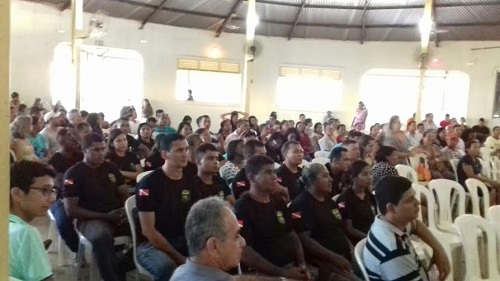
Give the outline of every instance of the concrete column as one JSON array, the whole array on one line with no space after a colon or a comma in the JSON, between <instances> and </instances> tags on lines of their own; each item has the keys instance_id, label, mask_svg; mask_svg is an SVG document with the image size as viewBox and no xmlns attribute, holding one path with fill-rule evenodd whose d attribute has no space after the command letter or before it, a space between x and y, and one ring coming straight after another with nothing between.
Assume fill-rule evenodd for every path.
<instances>
[{"instance_id":1,"label":"concrete column","mask_svg":"<svg viewBox=\"0 0 500 281\"><path fill-rule=\"evenodd\" d=\"M10 110L9 108L10 86L9 88L10 71L10 0L0 1L0 142L6 144L10 144L9 131ZM8 256L9 251L8 246L8 225L9 203L9 154L8 145L4 145L0 152L0 186L4 193L0 198L0 280L8 280L9 266Z\"/></svg>"}]
</instances>

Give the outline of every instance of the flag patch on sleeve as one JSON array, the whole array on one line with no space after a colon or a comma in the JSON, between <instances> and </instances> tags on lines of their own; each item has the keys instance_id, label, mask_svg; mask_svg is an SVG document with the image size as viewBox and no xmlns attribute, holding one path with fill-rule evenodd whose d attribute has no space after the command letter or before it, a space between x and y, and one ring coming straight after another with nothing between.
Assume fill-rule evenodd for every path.
<instances>
[{"instance_id":1,"label":"flag patch on sleeve","mask_svg":"<svg viewBox=\"0 0 500 281\"><path fill-rule=\"evenodd\" d=\"M292 219L300 219L301 217L301 212L296 212L292 213Z\"/></svg>"},{"instance_id":2,"label":"flag patch on sleeve","mask_svg":"<svg viewBox=\"0 0 500 281\"><path fill-rule=\"evenodd\" d=\"M340 202L339 204L338 202L338 207L341 208L345 208L345 202Z\"/></svg>"},{"instance_id":3,"label":"flag patch on sleeve","mask_svg":"<svg viewBox=\"0 0 500 281\"><path fill-rule=\"evenodd\" d=\"M239 227L243 227L243 220L238 220L238 225Z\"/></svg>"},{"instance_id":4,"label":"flag patch on sleeve","mask_svg":"<svg viewBox=\"0 0 500 281\"><path fill-rule=\"evenodd\" d=\"M139 189L139 196L149 196L149 189Z\"/></svg>"},{"instance_id":5,"label":"flag patch on sleeve","mask_svg":"<svg viewBox=\"0 0 500 281\"><path fill-rule=\"evenodd\" d=\"M244 181L239 181L238 183L237 181L237 186L240 187L245 187L246 185Z\"/></svg>"},{"instance_id":6,"label":"flag patch on sleeve","mask_svg":"<svg viewBox=\"0 0 500 281\"><path fill-rule=\"evenodd\" d=\"M72 185L74 184L74 180L72 179L66 179L64 182L64 184L65 186Z\"/></svg>"}]
</instances>

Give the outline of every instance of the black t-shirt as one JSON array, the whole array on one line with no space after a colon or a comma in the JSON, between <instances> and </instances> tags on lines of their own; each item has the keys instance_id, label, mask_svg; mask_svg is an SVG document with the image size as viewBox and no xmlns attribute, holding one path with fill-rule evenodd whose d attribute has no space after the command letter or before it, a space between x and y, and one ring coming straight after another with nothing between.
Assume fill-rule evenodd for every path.
<instances>
[{"instance_id":1,"label":"black t-shirt","mask_svg":"<svg viewBox=\"0 0 500 281\"><path fill-rule=\"evenodd\" d=\"M236 200L238 200L243 192L249 191L250 189L250 183L247 177L245 172L245 168L242 168L235 176L231 184L231 188L234 196Z\"/></svg>"},{"instance_id":2,"label":"black t-shirt","mask_svg":"<svg viewBox=\"0 0 500 281\"><path fill-rule=\"evenodd\" d=\"M136 201L138 212L155 212L155 227L167 240L172 239L177 239L185 236L184 226L187 215L191 207L197 200L196 194L190 180L184 174L181 180L173 180L167 177L161 168L160 168L147 175L137 184L136 195Z\"/></svg>"},{"instance_id":3,"label":"black t-shirt","mask_svg":"<svg viewBox=\"0 0 500 281\"><path fill-rule=\"evenodd\" d=\"M340 212L335 202L329 198L322 202L315 199L308 191L302 193L290 204L290 209L292 213L292 218L295 231L298 233L306 231L311 231L310 237L329 250L343 256L349 261L352 259L350 251L350 247Z\"/></svg>"},{"instance_id":4,"label":"black t-shirt","mask_svg":"<svg viewBox=\"0 0 500 281\"><path fill-rule=\"evenodd\" d=\"M332 185L332 193L331 195L332 197L343 192L345 190L351 187L352 184L347 173L335 173L337 174L332 173L332 169L329 162L324 165L326 166L330 176L333 180Z\"/></svg>"},{"instance_id":5,"label":"black t-shirt","mask_svg":"<svg viewBox=\"0 0 500 281\"><path fill-rule=\"evenodd\" d=\"M231 191L225 180L224 180L218 176L213 176L213 184L209 185L204 183L198 176L195 176L193 180L193 186L197 194L197 198L200 199L207 198L213 196L218 196L220 199L225 200L227 196L231 195Z\"/></svg>"},{"instance_id":6,"label":"black t-shirt","mask_svg":"<svg viewBox=\"0 0 500 281\"><path fill-rule=\"evenodd\" d=\"M188 161L188 162L187 166L183 168L183 175L188 176L186 177L191 178L197 175L197 165L194 163Z\"/></svg>"},{"instance_id":7,"label":"black t-shirt","mask_svg":"<svg viewBox=\"0 0 500 281\"><path fill-rule=\"evenodd\" d=\"M460 159L457 166L457 173L458 181L464 188L468 193L468 189L464 182L468 179L468 178L463 169L463 165L468 165L472 166L474 174L478 175L482 172L482 167L479 161L480 160L475 159L477 160L474 162L471 156L467 154Z\"/></svg>"},{"instance_id":8,"label":"black t-shirt","mask_svg":"<svg viewBox=\"0 0 500 281\"><path fill-rule=\"evenodd\" d=\"M278 178L277 180L280 184L288 189L288 192L291 200L292 200L300 194L303 190L300 189L298 181L302 174L302 168L298 167L298 171L297 173L293 173L287 168L285 164L283 164L276 170L276 174Z\"/></svg>"},{"instance_id":9,"label":"black t-shirt","mask_svg":"<svg viewBox=\"0 0 500 281\"><path fill-rule=\"evenodd\" d=\"M145 171L150 171L155 170L160 167L165 163L165 160L161 157L161 153L160 152L156 152L154 153L145 159L144 170Z\"/></svg>"},{"instance_id":10,"label":"black t-shirt","mask_svg":"<svg viewBox=\"0 0 500 281\"><path fill-rule=\"evenodd\" d=\"M60 152L56 152L49 161L48 164L52 166L56 172L55 185L60 191L63 184L64 174L68 169L77 163L83 160L83 153L78 152L67 158Z\"/></svg>"},{"instance_id":11,"label":"black t-shirt","mask_svg":"<svg viewBox=\"0 0 500 281\"><path fill-rule=\"evenodd\" d=\"M135 138L130 135L126 135L127 139L128 146L131 151L135 151L138 147L140 145L140 141L136 140Z\"/></svg>"},{"instance_id":12,"label":"black t-shirt","mask_svg":"<svg viewBox=\"0 0 500 281\"><path fill-rule=\"evenodd\" d=\"M472 131L483 134L485 138L490 135L490 129L486 126L482 126L476 125L472 127Z\"/></svg>"},{"instance_id":13,"label":"black t-shirt","mask_svg":"<svg viewBox=\"0 0 500 281\"><path fill-rule=\"evenodd\" d=\"M118 187L124 184L124 179L120 172L119 168L114 163L105 162L98 168L91 168L82 161L67 170L64 176L64 183L61 192L62 198L75 197L79 197L78 206L96 212L107 213L123 206L118 193Z\"/></svg>"},{"instance_id":14,"label":"black t-shirt","mask_svg":"<svg viewBox=\"0 0 500 281\"><path fill-rule=\"evenodd\" d=\"M150 142L146 142L142 140L141 139L140 143L145 146L149 149L152 150L155 144L154 140L151 139Z\"/></svg>"},{"instance_id":15,"label":"black t-shirt","mask_svg":"<svg viewBox=\"0 0 500 281\"><path fill-rule=\"evenodd\" d=\"M135 165L140 165L140 162L136 155L132 153L127 151L124 157L120 156L113 152L109 152L106 156L106 159L110 161L118 166L120 170L125 171L132 172L136 172L136 168Z\"/></svg>"},{"instance_id":16,"label":"black t-shirt","mask_svg":"<svg viewBox=\"0 0 500 281\"><path fill-rule=\"evenodd\" d=\"M374 221L376 214L376 203L375 198L373 194L365 190L365 197L362 201L355 193L352 188L348 188L345 192L341 194L337 200L340 213L341 213L343 220L351 220L353 228L358 230L366 234L369 232L370 228ZM353 243L357 243L359 241L353 241Z\"/></svg>"},{"instance_id":17,"label":"black t-shirt","mask_svg":"<svg viewBox=\"0 0 500 281\"><path fill-rule=\"evenodd\" d=\"M269 203L260 203L252 199L248 193L238 200L235 205L236 217L242 222L241 235L245 238L247 246L250 246L263 257L273 264L280 267L286 265L295 261L295 253L294 244L291 236L289 235L293 230L290 213L285 202L278 198L272 197Z\"/></svg>"}]
</instances>

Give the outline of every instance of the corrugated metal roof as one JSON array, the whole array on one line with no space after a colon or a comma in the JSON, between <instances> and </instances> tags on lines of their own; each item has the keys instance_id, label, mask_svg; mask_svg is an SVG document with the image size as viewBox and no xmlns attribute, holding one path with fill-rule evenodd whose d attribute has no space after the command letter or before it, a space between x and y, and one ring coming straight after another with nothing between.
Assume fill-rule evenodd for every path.
<instances>
[{"instance_id":1,"label":"corrugated metal roof","mask_svg":"<svg viewBox=\"0 0 500 281\"><path fill-rule=\"evenodd\" d=\"M302 0L257 0L256 10L262 22L257 26L256 33L260 35L287 37L300 10L296 26L293 31L293 37L302 38L314 38L362 41L362 27L365 23L364 40L373 41L419 41L420 36L417 26L423 12L424 0L343 0L305 0L306 7L301 10ZM149 18L148 22L216 31L238 0L167 0L161 9L151 17L150 16L163 1L159 0L84 0L84 11L92 13L98 10L106 10L111 17L127 18L141 23ZM439 40L500 40L500 0L435 0L435 17L437 30L448 30L448 32L438 34ZM235 12L235 17L228 21L224 32L244 33L247 4L247 0L243 0ZM46 4L62 8L69 8L70 0L41 0ZM29 0L36 2L40 0Z\"/></svg>"}]
</instances>

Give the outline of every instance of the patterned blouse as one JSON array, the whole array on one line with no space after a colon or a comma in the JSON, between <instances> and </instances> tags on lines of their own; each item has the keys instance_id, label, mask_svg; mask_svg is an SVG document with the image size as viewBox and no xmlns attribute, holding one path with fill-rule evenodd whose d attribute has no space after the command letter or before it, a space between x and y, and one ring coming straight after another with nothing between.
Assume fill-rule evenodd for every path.
<instances>
[{"instance_id":1,"label":"patterned blouse","mask_svg":"<svg viewBox=\"0 0 500 281\"><path fill-rule=\"evenodd\" d=\"M372 173L373 180L372 181L373 187L375 187L376 183L382 178L389 175L393 175L397 176L399 174L398 173L394 166L393 166L386 162L378 162L373 166Z\"/></svg>"}]
</instances>

